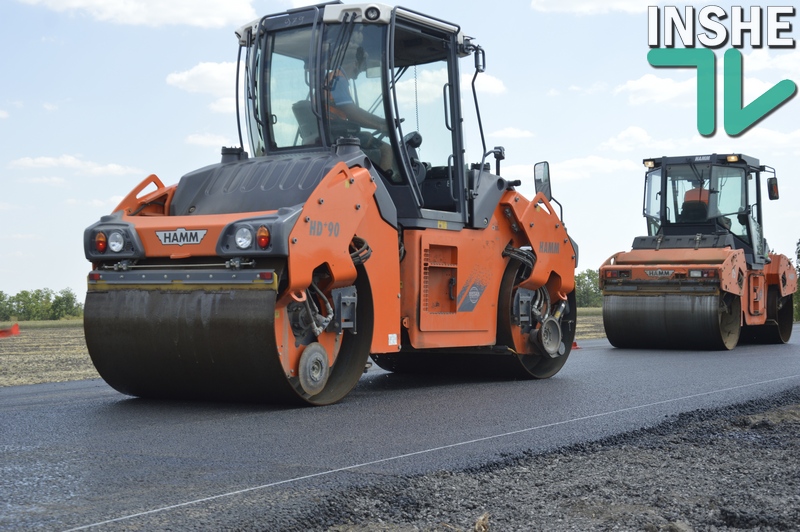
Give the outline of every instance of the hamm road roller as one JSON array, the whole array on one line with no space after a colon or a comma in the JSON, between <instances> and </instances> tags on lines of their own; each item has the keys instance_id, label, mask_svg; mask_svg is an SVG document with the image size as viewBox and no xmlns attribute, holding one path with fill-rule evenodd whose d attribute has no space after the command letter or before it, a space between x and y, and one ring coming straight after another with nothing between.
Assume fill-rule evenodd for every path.
<instances>
[{"instance_id":1,"label":"hamm road roller","mask_svg":"<svg viewBox=\"0 0 800 532\"><path fill-rule=\"evenodd\" d=\"M797 286L796 271L786 256L771 253L763 235L761 178L766 173L766 187L770 200L778 199L778 187L774 169L760 164L759 160L743 154L714 154L697 156L664 157L645 160L644 215L647 221L648 236L635 237L631 251L614 254L600 268L600 285L603 295L603 321L609 342L619 348L732 349L739 343L787 343L791 337L793 318L793 295Z\"/></svg>"},{"instance_id":2,"label":"hamm road roller","mask_svg":"<svg viewBox=\"0 0 800 532\"><path fill-rule=\"evenodd\" d=\"M249 147L222 148L221 162L186 174L170 187L151 174L128 194L114 211L84 231L85 255L92 264L85 305L85 336L90 355L103 380L120 392L139 397L330 404L350 393L372 358L379 367L400 373L473 369L519 378L546 379L561 370L572 348L576 318L574 287L577 250L562 221L561 205L552 198L549 165L540 162L531 169L536 196L529 200L516 190L522 183L501 178L502 146L487 150L480 124L481 157L465 162L459 61L466 58L476 77L485 69L485 53L454 24L406 9L376 4L327 3L264 17L237 30L244 97L241 123L248 133Z\"/></svg>"}]
</instances>

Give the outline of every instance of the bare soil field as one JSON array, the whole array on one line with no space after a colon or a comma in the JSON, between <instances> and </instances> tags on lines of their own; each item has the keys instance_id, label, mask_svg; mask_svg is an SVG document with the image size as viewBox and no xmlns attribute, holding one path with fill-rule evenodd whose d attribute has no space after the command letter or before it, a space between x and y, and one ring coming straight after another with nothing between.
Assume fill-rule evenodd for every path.
<instances>
[{"instance_id":1,"label":"bare soil field","mask_svg":"<svg viewBox=\"0 0 800 532\"><path fill-rule=\"evenodd\" d=\"M85 342L82 321L63 322L41 323L20 323L20 335L0 339L0 386L9 386L99 378L89 356Z\"/></svg>"},{"instance_id":2,"label":"bare soil field","mask_svg":"<svg viewBox=\"0 0 800 532\"><path fill-rule=\"evenodd\" d=\"M20 335L0 339L0 387L99 378L89 356L85 343L82 320L55 322L38 322L20 323ZM600 308L578 309L577 340L604 337ZM0 327L9 327L12 323L0 323Z\"/></svg>"}]
</instances>

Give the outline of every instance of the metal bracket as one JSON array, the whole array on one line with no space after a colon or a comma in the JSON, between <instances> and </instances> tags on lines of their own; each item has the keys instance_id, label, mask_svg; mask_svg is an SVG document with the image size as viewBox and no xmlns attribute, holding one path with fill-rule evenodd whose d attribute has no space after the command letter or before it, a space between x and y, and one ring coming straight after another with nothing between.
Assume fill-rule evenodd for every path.
<instances>
[{"instance_id":1,"label":"metal bracket","mask_svg":"<svg viewBox=\"0 0 800 532\"><path fill-rule=\"evenodd\" d=\"M332 294L334 314L333 318L326 328L329 332L341 333L344 329L348 329L354 334L357 332L356 327L357 292L355 286L349 286L332 290Z\"/></svg>"},{"instance_id":2,"label":"metal bracket","mask_svg":"<svg viewBox=\"0 0 800 532\"><path fill-rule=\"evenodd\" d=\"M514 324L519 325L523 331L527 332L533 327L532 312L532 307L536 292L526 289L519 288L514 295L514 301L512 309L512 316Z\"/></svg>"}]
</instances>

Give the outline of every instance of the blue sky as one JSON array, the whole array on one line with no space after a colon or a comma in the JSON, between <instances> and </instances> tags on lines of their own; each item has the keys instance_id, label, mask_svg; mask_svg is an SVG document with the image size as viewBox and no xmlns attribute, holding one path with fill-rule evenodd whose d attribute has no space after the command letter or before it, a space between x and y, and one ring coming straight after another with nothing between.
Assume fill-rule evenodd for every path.
<instances>
[{"instance_id":1,"label":"blue sky","mask_svg":"<svg viewBox=\"0 0 800 532\"><path fill-rule=\"evenodd\" d=\"M111 210L130 189L152 172L171 185L187 172L219 160L220 146L238 144L234 103L235 64L238 47L233 31L256 17L311 3L273 0L4 0L0 6L0 45L4 78L0 90L0 290L9 295L38 288L71 289L82 299L90 265L83 256L83 230ZM634 237L647 232L641 213L643 158L663 155L744 152L777 169L782 199L765 205L765 233L772 250L792 257L800 234L800 119L800 98L794 98L737 139L724 134L720 109L716 136L700 137L696 123L696 72L692 69L655 69L647 62L647 6L653 1L531 0L503 2L496 10L484 2L404 0L400 5L458 24L486 50L487 71L478 87L487 146L505 146L504 177L524 180L522 190L530 195L533 163L550 161L554 195L563 206L565 223L581 250L579 270L596 269L612 253L629 249ZM785 78L800 84L800 52L796 49L755 49L743 47L745 104ZM473 121L467 121L469 159L480 160L480 140ZM800 17L786 17L793 29L782 36L800 39ZM719 70L725 49L716 51ZM727 9L731 3L713 2Z\"/></svg>"}]
</instances>

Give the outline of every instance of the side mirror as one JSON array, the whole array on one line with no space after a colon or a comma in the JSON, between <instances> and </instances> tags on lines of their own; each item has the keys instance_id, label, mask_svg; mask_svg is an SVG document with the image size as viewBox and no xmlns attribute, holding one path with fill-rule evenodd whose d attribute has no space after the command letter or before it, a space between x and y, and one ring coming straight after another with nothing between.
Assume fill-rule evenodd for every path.
<instances>
[{"instance_id":1,"label":"side mirror","mask_svg":"<svg viewBox=\"0 0 800 532\"><path fill-rule=\"evenodd\" d=\"M534 164L534 171L535 189L537 193L542 192L549 202L552 198L549 171L549 163L545 161Z\"/></svg>"},{"instance_id":2,"label":"side mirror","mask_svg":"<svg viewBox=\"0 0 800 532\"><path fill-rule=\"evenodd\" d=\"M767 186L768 196L770 200L775 200L779 199L779 192L777 178L775 177L769 177L767 180Z\"/></svg>"}]
</instances>

